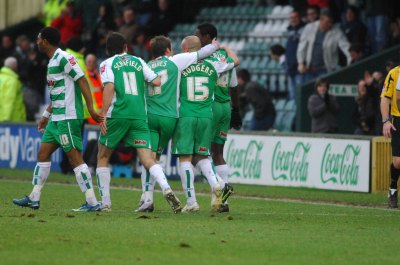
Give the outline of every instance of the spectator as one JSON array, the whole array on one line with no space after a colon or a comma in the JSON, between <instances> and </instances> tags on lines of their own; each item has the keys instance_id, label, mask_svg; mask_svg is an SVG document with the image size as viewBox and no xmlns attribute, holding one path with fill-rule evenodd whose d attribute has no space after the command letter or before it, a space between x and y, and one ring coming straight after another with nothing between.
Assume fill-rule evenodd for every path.
<instances>
[{"instance_id":1,"label":"spectator","mask_svg":"<svg viewBox=\"0 0 400 265\"><path fill-rule=\"evenodd\" d=\"M364 80L360 80L358 84L358 95L355 99L356 104L355 109L353 115L353 119L356 126L356 130L355 130L354 134L361 135L374 135L376 131L375 127L376 125L377 105L373 98L369 95L366 82Z\"/></svg>"},{"instance_id":2,"label":"spectator","mask_svg":"<svg viewBox=\"0 0 400 265\"><path fill-rule=\"evenodd\" d=\"M30 54L33 50L33 45L30 40L26 35L20 35L16 40L17 45L14 53L13 56L17 59L18 63L18 72L21 80L24 85L26 86L30 73L30 63L29 56Z\"/></svg>"},{"instance_id":3,"label":"spectator","mask_svg":"<svg viewBox=\"0 0 400 265\"><path fill-rule=\"evenodd\" d=\"M100 111L102 109L103 95L103 88L99 73L98 74L97 67L97 59L95 55L93 54L88 54L86 57L85 61L86 65L86 73L85 73L87 77L89 82L88 82L91 89L93 100L94 98L94 104L93 104L96 111ZM91 124L97 124L89 115L88 122Z\"/></svg>"},{"instance_id":4,"label":"spectator","mask_svg":"<svg viewBox=\"0 0 400 265\"><path fill-rule=\"evenodd\" d=\"M287 37L288 37L287 41L285 54L286 66L286 72L288 76L288 99L296 99L296 90L297 86L301 84L301 77L298 71L298 64L296 56L297 50L301 35L304 29L304 23L301 21L299 12L294 10L290 14L290 24L287 29Z\"/></svg>"},{"instance_id":5,"label":"spectator","mask_svg":"<svg viewBox=\"0 0 400 265\"><path fill-rule=\"evenodd\" d=\"M174 20L172 15L170 11L169 10L169 4L168 0L158 0L158 9L157 11L153 16L150 22L150 33L152 36L163 35L167 34L173 27L174 23Z\"/></svg>"},{"instance_id":6,"label":"spectator","mask_svg":"<svg viewBox=\"0 0 400 265\"><path fill-rule=\"evenodd\" d=\"M348 6L346 10L345 17L345 21L342 26L342 29L346 36L348 40L351 44L357 44L362 45L362 50L365 50L365 44L367 44L367 32L368 34L367 28L364 23L360 20L359 15L359 10L357 7L353 6Z\"/></svg>"},{"instance_id":7,"label":"spectator","mask_svg":"<svg viewBox=\"0 0 400 265\"><path fill-rule=\"evenodd\" d=\"M76 0L76 8L78 12L82 15L84 26L84 31L82 35L82 39L87 47L89 52L96 52L96 45L98 41L98 35L104 33L98 31L106 31L106 29L113 29L114 27L112 7L109 0Z\"/></svg>"},{"instance_id":8,"label":"spectator","mask_svg":"<svg viewBox=\"0 0 400 265\"><path fill-rule=\"evenodd\" d=\"M336 133L338 128L337 114L339 111L339 106L336 100L335 96L329 94L329 85L326 81L322 79L318 79L315 84L315 94L311 95L308 101L308 110L312 120L312 126L311 131L314 133Z\"/></svg>"},{"instance_id":9,"label":"spectator","mask_svg":"<svg viewBox=\"0 0 400 265\"><path fill-rule=\"evenodd\" d=\"M82 32L83 25L81 17L75 10L75 3L72 1L68 1L65 8L62 11L59 17L52 21L51 25L59 30L61 35L61 44L66 45L69 39L75 37L79 37Z\"/></svg>"},{"instance_id":10,"label":"spectator","mask_svg":"<svg viewBox=\"0 0 400 265\"><path fill-rule=\"evenodd\" d=\"M250 103L253 108L254 112L250 128L252 130L267 130L271 128L275 120L276 112L271 97L266 90L266 89L256 82L250 81L251 79L249 71L245 69L242 69L237 72L238 86L243 87L245 92L247 101Z\"/></svg>"},{"instance_id":11,"label":"spectator","mask_svg":"<svg viewBox=\"0 0 400 265\"><path fill-rule=\"evenodd\" d=\"M387 45L388 47L400 44L400 17L396 17L395 19L391 21L390 26L390 33L389 38L387 42Z\"/></svg>"},{"instance_id":12,"label":"spectator","mask_svg":"<svg viewBox=\"0 0 400 265\"><path fill-rule=\"evenodd\" d=\"M43 101L45 92L48 59L42 54L38 52L37 47L34 47L29 38L25 35L21 35L16 39L17 45L13 56L18 60L18 73L23 86L23 96L27 114L27 121L35 121L35 115Z\"/></svg>"},{"instance_id":13,"label":"spectator","mask_svg":"<svg viewBox=\"0 0 400 265\"><path fill-rule=\"evenodd\" d=\"M18 78L17 72L18 64L16 58L12 57L7 57L4 63L4 68L3 66L0 70L0 121L26 121L26 111L23 102L22 89L22 85Z\"/></svg>"},{"instance_id":14,"label":"spectator","mask_svg":"<svg viewBox=\"0 0 400 265\"><path fill-rule=\"evenodd\" d=\"M1 68L4 64L4 60L8 57L12 56L14 52L14 44L12 39L11 36L7 35L3 35L2 38L0 49L0 66Z\"/></svg>"},{"instance_id":15,"label":"spectator","mask_svg":"<svg viewBox=\"0 0 400 265\"><path fill-rule=\"evenodd\" d=\"M366 16L368 31L370 35L371 39L371 50L372 54L381 51L385 44L387 39L387 31L389 24L387 13L390 9L391 5L390 1L365 0L365 8Z\"/></svg>"},{"instance_id":16,"label":"spectator","mask_svg":"<svg viewBox=\"0 0 400 265\"><path fill-rule=\"evenodd\" d=\"M351 64L355 63L363 59L364 57L363 49L362 45L355 43L350 46L349 50L351 58Z\"/></svg>"},{"instance_id":17,"label":"spectator","mask_svg":"<svg viewBox=\"0 0 400 265\"><path fill-rule=\"evenodd\" d=\"M57 18L65 7L68 1L69 0L46 0L43 9L42 13L38 16L42 19L41 20L45 26L50 26L53 20Z\"/></svg>"},{"instance_id":18,"label":"spectator","mask_svg":"<svg viewBox=\"0 0 400 265\"><path fill-rule=\"evenodd\" d=\"M118 31L125 37L128 43L132 43L133 39L133 37L135 34L137 30L138 26L135 22L135 12L133 8L134 7L128 6L124 8L123 13L123 20L124 24L120 27Z\"/></svg>"},{"instance_id":19,"label":"spectator","mask_svg":"<svg viewBox=\"0 0 400 265\"><path fill-rule=\"evenodd\" d=\"M310 5L307 7L306 16L306 21L307 23L311 23L317 21L319 19L320 13L320 8L318 6L314 5Z\"/></svg>"},{"instance_id":20,"label":"spectator","mask_svg":"<svg viewBox=\"0 0 400 265\"><path fill-rule=\"evenodd\" d=\"M345 55L347 60L347 64L350 64L351 60L349 49L350 45L342 31L337 27L333 25L333 19L331 13L326 9L321 15L320 20L310 23L306 25L302 34L300 40L297 52L298 70L303 76L303 81L305 82L328 72L336 71L339 67L339 57L338 50L340 49Z\"/></svg>"},{"instance_id":21,"label":"spectator","mask_svg":"<svg viewBox=\"0 0 400 265\"><path fill-rule=\"evenodd\" d=\"M153 10L155 10L156 6L155 1L151 0L133 0L133 7L137 14L136 19L137 24L140 26L147 26L152 17Z\"/></svg>"},{"instance_id":22,"label":"spectator","mask_svg":"<svg viewBox=\"0 0 400 265\"><path fill-rule=\"evenodd\" d=\"M379 102L381 90L383 86L383 82L384 82L382 73L378 72L371 73L371 72L367 70L364 74L364 82L365 80L367 86L368 94L376 100L376 102Z\"/></svg>"},{"instance_id":23,"label":"spectator","mask_svg":"<svg viewBox=\"0 0 400 265\"><path fill-rule=\"evenodd\" d=\"M139 27L133 37L132 50L132 54L143 59L144 61L148 61L150 58L150 56L149 51L147 47L147 42L146 35L144 29L145 28Z\"/></svg>"},{"instance_id":24,"label":"spectator","mask_svg":"<svg viewBox=\"0 0 400 265\"><path fill-rule=\"evenodd\" d=\"M282 69L285 69L286 62L285 57L285 49L282 45L278 44L276 44L272 46L271 45L269 54L272 60L274 60L278 62Z\"/></svg>"}]
</instances>

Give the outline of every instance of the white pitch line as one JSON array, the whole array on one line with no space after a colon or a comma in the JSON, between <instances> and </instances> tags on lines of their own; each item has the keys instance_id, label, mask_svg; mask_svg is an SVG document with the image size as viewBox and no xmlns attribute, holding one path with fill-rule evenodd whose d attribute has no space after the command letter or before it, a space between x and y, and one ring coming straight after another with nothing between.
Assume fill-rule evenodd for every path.
<instances>
[{"instance_id":1,"label":"white pitch line","mask_svg":"<svg viewBox=\"0 0 400 265\"><path fill-rule=\"evenodd\" d=\"M395 210L386 208L369 206L355 205L348 204L342 203L317 202L312 201L308 201L297 199L273 198L260 197L252 196L245 196L233 194L234 198L246 199L253 200L273 202L283 202L288 203L301 204L321 206L328 206L348 208L366 209L379 210L387 211L395 213L400 212L399 210ZM133 187L131 188L116 186L111 186L110 189L115 190L120 190L141 191L141 189ZM75 186L75 184L49 182L45 185L66 186ZM0 181L17 182L29 182L22 180L0 179ZM211 195L203 192L196 192L196 195L205 196L209 196ZM175 193L182 195L184 192L178 191ZM158 190L154 191L158 193L162 192ZM93 185L96 187L98 186Z\"/></svg>"}]
</instances>

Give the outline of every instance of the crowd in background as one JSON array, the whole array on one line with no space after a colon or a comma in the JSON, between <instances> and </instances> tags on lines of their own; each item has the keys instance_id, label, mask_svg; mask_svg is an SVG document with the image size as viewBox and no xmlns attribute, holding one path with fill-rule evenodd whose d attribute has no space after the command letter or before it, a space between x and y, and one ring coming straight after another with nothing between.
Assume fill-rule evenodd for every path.
<instances>
[{"instance_id":1,"label":"crowd in background","mask_svg":"<svg viewBox=\"0 0 400 265\"><path fill-rule=\"evenodd\" d=\"M400 43L400 17L393 13L391 17L387 16L393 1L352 0L333 0L271 1L253 1L257 4L291 4L295 10L289 14L290 24L286 31L287 41L285 46L275 45L268 51L271 57L279 62L287 74L288 100L296 99L296 87L312 79L359 61L390 46ZM106 58L105 41L107 34L112 31L117 31L126 36L129 44L129 52L146 60L150 59L149 48L149 39L153 36L168 33L177 22L185 22L193 19L201 4L197 1L139 0L47 0L40 18L44 25L50 25L59 29L61 33L61 46L77 58L91 85L97 108L101 108L101 84L98 78L97 65ZM14 39L8 35L3 35L1 39L0 52L0 67L7 68L14 72L21 83L15 96L23 99L26 114L26 118L21 120L35 121L35 115L46 98L46 72L48 59L38 51L34 41L23 34ZM366 73L364 77L360 77L359 94L355 100L354 122L357 126L356 134L378 134L379 106L379 96L385 73ZM254 106L256 118L250 129L268 129L272 127L276 115L271 97L261 85L250 82L251 78L250 73L243 71L237 74L242 80L239 85L242 95L242 113L248 104ZM329 97L329 85L326 93L315 93L309 103L310 116L314 117L315 102L324 103L327 110L335 97ZM13 69L5 64L5 60L10 57L16 58L17 68ZM235 4L235 1L204 1L204 4ZM4 109L0 109L0 121L11 119ZM325 132L335 132L334 127L316 131ZM258 121L262 120L264 125L260 127ZM11 75L7 69L5 75Z\"/></svg>"}]
</instances>

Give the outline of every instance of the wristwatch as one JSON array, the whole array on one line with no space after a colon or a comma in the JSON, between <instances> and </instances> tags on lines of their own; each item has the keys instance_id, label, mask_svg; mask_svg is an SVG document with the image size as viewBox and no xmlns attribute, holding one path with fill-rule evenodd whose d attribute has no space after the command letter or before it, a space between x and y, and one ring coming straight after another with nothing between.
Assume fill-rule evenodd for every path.
<instances>
[{"instance_id":1,"label":"wristwatch","mask_svg":"<svg viewBox=\"0 0 400 265\"><path fill-rule=\"evenodd\" d=\"M382 124L384 124L389 121L390 121L390 118L387 118L382 120Z\"/></svg>"}]
</instances>

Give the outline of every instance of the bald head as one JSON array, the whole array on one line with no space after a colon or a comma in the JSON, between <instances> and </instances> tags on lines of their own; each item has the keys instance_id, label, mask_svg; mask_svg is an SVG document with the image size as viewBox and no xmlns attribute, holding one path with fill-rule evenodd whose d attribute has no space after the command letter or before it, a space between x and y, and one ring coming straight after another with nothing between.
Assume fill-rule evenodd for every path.
<instances>
[{"instance_id":1,"label":"bald head","mask_svg":"<svg viewBox=\"0 0 400 265\"><path fill-rule=\"evenodd\" d=\"M16 72L18 67L18 65L17 61L15 57L10 57L6 58L4 62L4 66L9 68Z\"/></svg>"},{"instance_id":2,"label":"bald head","mask_svg":"<svg viewBox=\"0 0 400 265\"><path fill-rule=\"evenodd\" d=\"M197 51L201 49L201 44L200 39L196 36L188 36L184 38L181 44L181 48L183 52L192 52Z\"/></svg>"},{"instance_id":3,"label":"bald head","mask_svg":"<svg viewBox=\"0 0 400 265\"><path fill-rule=\"evenodd\" d=\"M85 63L87 67L88 70L91 71L95 70L97 67L97 59L95 55L93 54L88 54L85 59Z\"/></svg>"}]
</instances>

